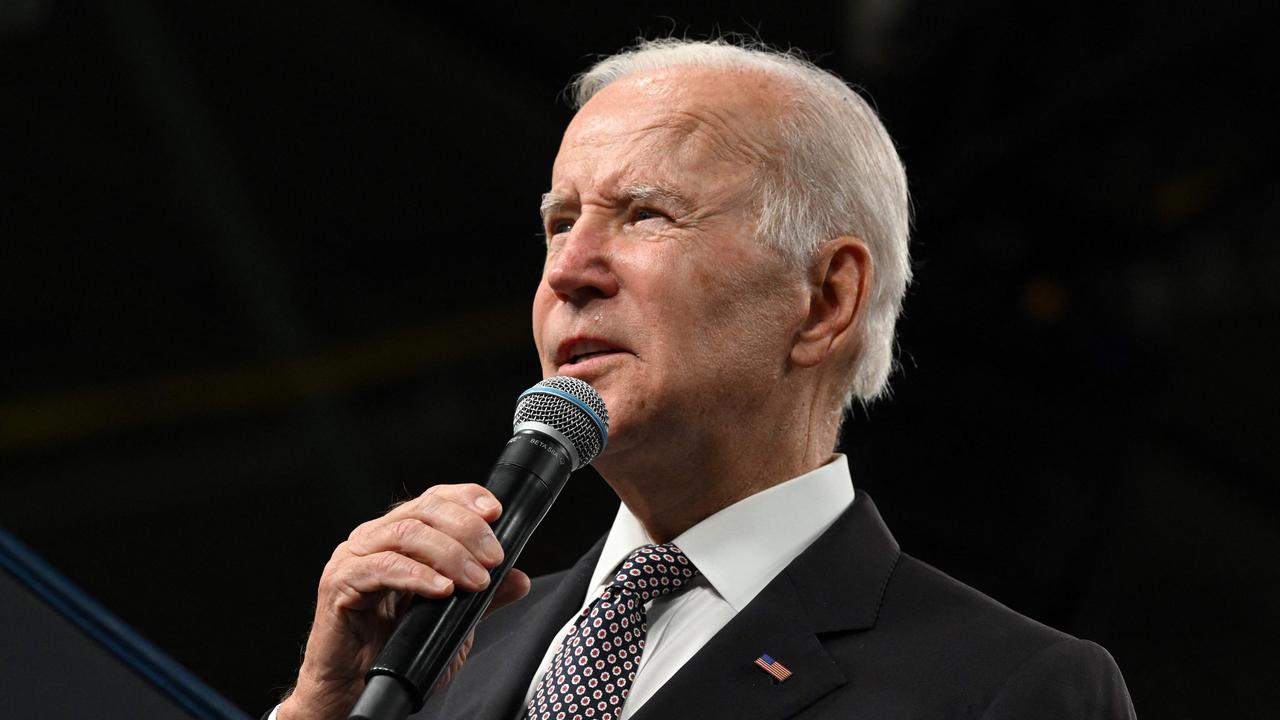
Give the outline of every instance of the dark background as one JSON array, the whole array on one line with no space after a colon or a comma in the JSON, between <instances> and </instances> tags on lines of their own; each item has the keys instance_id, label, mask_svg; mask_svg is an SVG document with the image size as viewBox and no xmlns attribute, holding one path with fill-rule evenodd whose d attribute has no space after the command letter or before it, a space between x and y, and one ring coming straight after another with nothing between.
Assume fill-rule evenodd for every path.
<instances>
[{"instance_id":1,"label":"dark background","mask_svg":"<svg viewBox=\"0 0 1280 720\"><path fill-rule=\"evenodd\" d=\"M516 394L539 377L527 326L542 253L536 208L569 110L558 94L571 75L638 36L739 31L800 49L867 90L899 144L914 189L916 281L907 298L893 399L855 413L844 440L858 486L873 494L903 547L1027 614L1110 648L1144 717L1267 716L1277 708L1280 560L1277 344L1280 339L1280 182L1276 174L1274 25L1241 3L1042 4L1014 1L793 3L560 3L524 10L483 3L313 3L6 0L0 4L0 521L128 622L250 712L261 712L293 678L322 564L352 527L434 482L481 479L503 441ZM611 521L613 503L599 478L583 472L536 538L522 565L534 573L570 563Z\"/></svg>"}]
</instances>

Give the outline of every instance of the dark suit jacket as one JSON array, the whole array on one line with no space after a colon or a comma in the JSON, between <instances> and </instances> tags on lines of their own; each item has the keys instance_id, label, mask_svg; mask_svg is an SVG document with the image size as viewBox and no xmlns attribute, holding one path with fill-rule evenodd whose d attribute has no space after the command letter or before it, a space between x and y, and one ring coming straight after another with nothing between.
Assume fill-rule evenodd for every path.
<instances>
[{"instance_id":1,"label":"dark suit jacket","mask_svg":"<svg viewBox=\"0 0 1280 720\"><path fill-rule=\"evenodd\" d=\"M1123 679L1111 656L1098 645L1063 634L1020 615L899 550L869 496L860 492L852 506L639 709L633 720L677 718L857 718L1132 718L1134 712ZM580 607L603 540L570 570L535 580L529 597L495 613L479 626L471 656L452 684L431 697L416 718L507 720L520 716L524 694L553 636ZM779 684L753 663L764 652L790 668L792 677Z\"/></svg>"}]
</instances>

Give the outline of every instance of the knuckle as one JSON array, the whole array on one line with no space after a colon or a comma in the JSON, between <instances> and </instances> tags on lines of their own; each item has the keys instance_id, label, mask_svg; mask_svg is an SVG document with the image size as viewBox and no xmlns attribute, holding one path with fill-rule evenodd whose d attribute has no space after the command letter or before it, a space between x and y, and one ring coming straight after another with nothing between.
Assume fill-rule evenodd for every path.
<instances>
[{"instance_id":1,"label":"knuckle","mask_svg":"<svg viewBox=\"0 0 1280 720\"><path fill-rule=\"evenodd\" d=\"M431 491L435 489L434 487L419 497L416 503L416 510L419 515L429 515L436 511L444 501L440 495Z\"/></svg>"},{"instance_id":2,"label":"knuckle","mask_svg":"<svg viewBox=\"0 0 1280 720\"><path fill-rule=\"evenodd\" d=\"M355 541L368 534L375 525L377 521L368 521L355 527L348 536L347 541Z\"/></svg>"},{"instance_id":3,"label":"knuckle","mask_svg":"<svg viewBox=\"0 0 1280 720\"><path fill-rule=\"evenodd\" d=\"M349 573L353 562L357 562L360 555L354 542L346 541L336 546L322 570L322 576Z\"/></svg>"},{"instance_id":4,"label":"knuckle","mask_svg":"<svg viewBox=\"0 0 1280 720\"><path fill-rule=\"evenodd\" d=\"M390 535L398 546L402 546L412 543L417 536L422 526L420 522L414 519L402 519L391 524L388 529Z\"/></svg>"},{"instance_id":5,"label":"knuckle","mask_svg":"<svg viewBox=\"0 0 1280 720\"><path fill-rule=\"evenodd\" d=\"M344 559L354 554L350 548L351 540L341 543L335 547L328 560L323 572L330 572L333 567Z\"/></svg>"},{"instance_id":6,"label":"knuckle","mask_svg":"<svg viewBox=\"0 0 1280 720\"><path fill-rule=\"evenodd\" d=\"M335 588L345 585L351 572L350 563L344 562L345 558L333 557L325 566L321 574L318 584L319 591L323 594Z\"/></svg>"},{"instance_id":7,"label":"knuckle","mask_svg":"<svg viewBox=\"0 0 1280 720\"><path fill-rule=\"evenodd\" d=\"M318 585L319 592L322 596L328 594L336 585L340 584L336 572L330 564L325 569L320 578Z\"/></svg>"},{"instance_id":8,"label":"knuckle","mask_svg":"<svg viewBox=\"0 0 1280 720\"><path fill-rule=\"evenodd\" d=\"M458 484L442 484L434 486L430 489L438 496L453 502L469 502L478 495L488 493L483 486L473 483L460 483Z\"/></svg>"},{"instance_id":9,"label":"knuckle","mask_svg":"<svg viewBox=\"0 0 1280 720\"><path fill-rule=\"evenodd\" d=\"M451 506L443 509L442 516L451 523L457 526L465 528L473 521L478 521L479 519L476 515L460 505L455 504L451 504Z\"/></svg>"},{"instance_id":10,"label":"knuckle","mask_svg":"<svg viewBox=\"0 0 1280 720\"><path fill-rule=\"evenodd\" d=\"M463 534L469 538L481 539L491 533L489 525L485 522L483 518L471 513L466 513L463 517L459 518L459 523Z\"/></svg>"},{"instance_id":11,"label":"knuckle","mask_svg":"<svg viewBox=\"0 0 1280 720\"><path fill-rule=\"evenodd\" d=\"M392 575L400 568L401 560L401 556L392 552L383 552L377 554L373 561L374 567L378 574L383 576Z\"/></svg>"}]
</instances>

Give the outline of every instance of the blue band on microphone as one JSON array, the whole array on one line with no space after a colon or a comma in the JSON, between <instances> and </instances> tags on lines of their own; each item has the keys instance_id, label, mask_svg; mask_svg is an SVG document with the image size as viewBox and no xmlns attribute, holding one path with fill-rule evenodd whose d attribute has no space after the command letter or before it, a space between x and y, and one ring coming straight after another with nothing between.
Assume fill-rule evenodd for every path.
<instances>
[{"instance_id":1,"label":"blue band on microphone","mask_svg":"<svg viewBox=\"0 0 1280 720\"><path fill-rule=\"evenodd\" d=\"M521 393L518 398L518 402L528 395L533 394L548 394L565 399L584 411L597 427L601 440L601 452L607 447L608 433L606 425L592 408L574 396L562 390L544 385L536 385Z\"/></svg>"}]
</instances>

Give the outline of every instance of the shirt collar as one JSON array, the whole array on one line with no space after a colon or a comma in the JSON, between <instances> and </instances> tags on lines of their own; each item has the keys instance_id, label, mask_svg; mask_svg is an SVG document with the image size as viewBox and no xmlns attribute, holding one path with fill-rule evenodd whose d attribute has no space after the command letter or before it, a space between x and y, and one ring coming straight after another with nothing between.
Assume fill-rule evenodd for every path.
<instances>
[{"instance_id":1,"label":"shirt collar","mask_svg":"<svg viewBox=\"0 0 1280 720\"><path fill-rule=\"evenodd\" d=\"M750 496L704 519L673 540L699 569L706 580L736 612L741 611L773 578L832 524L854 500L854 491L845 455L837 454L829 463L812 471ZM653 542L625 504L621 504L593 574L588 596L588 603L606 585L616 569L634 549Z\"/></svg>"}]
</instances>

